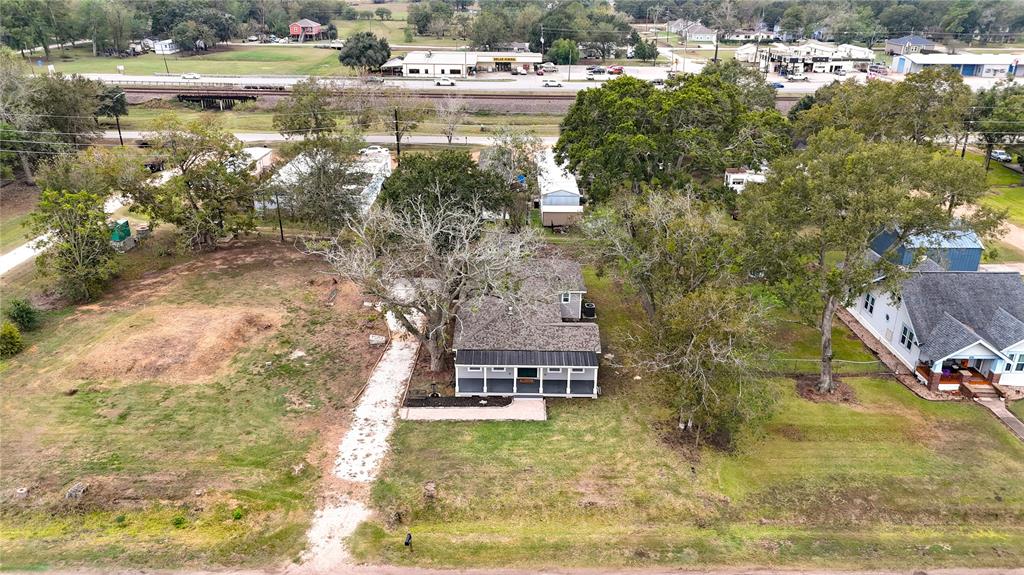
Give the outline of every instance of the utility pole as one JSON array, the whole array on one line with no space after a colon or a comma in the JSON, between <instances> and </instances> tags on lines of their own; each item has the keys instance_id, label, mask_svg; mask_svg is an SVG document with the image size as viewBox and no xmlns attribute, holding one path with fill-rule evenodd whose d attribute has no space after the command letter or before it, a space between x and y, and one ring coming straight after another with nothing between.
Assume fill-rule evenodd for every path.
<instances>
[{"instance_id":1,"label":"utility pole","mask_svg":"<svg viewBox=\"0 0 1024 575\"><path fill-rule=\"evenodd\" d=\"M124 144L120 125L119 120L119 115L115 115L115 120L118 132L119 139L121 148L122 147L124 147Z\"/></svg>"},{"instance_id":2,"label":"utility pole","mask_svg":"<svg viewBox=\"0 0 1024 575\"><path fill-rule=\"evenodd\" d=\"M274 191L275 201L275 205L279 227L280 239L283 244L285 240L283 230L283 225L281 213L280 200L279 193L277 188L275 185Z\"/></svg>"},{"instance_id":3,"label":"utility pole","mask_svg":"<svg viewBox=\"0 0 1024 575\"><path fill-rule=\"evenodd\" d=\"M396 106L394 109L394 130L396 142L396 150L397 162L400 163L401 149L400 145L401 141L399 127L399 120L398 109Z\"/></svg>"},{"instance_id":4,"label":"utility pole","mask_svg":"<svg viewBox=\"0 0 1024 575\"><path fill-rule=\"evenodd\" d=\"M719 33L716 29L715 34L715 50L713 62L717 63L718 61L719 43Z\"/></svg>"}]
</instances>

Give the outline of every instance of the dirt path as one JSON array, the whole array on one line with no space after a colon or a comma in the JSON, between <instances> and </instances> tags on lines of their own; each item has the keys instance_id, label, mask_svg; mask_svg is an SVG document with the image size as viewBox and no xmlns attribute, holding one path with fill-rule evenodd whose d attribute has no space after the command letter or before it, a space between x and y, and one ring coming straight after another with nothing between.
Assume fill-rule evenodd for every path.
<instances>
[{"instance_id":1,"label":"dirt path","mask_svg":"<svg viewBox=\"0 0 1024 575\"><path fill-rule=\"evenodd\" d=\"M1024 568L1005 569L991 568L951 568L920 570L903 569L899 570L856 570L804 569L738 568L708 569L684 569L665 567L653 568L529 569L429 569L412 567L360 565L340 568L330 573L340 575L820 575L908 575L912 573L927 575L1024 575ZM271 570L218 570L214 571L194 570L167 571L155 570L94 570L63 570L46 572L55 575L278 575L281 571ZM31 575L39 572L11 572L20 575Z\"/></svg>"},{"instance_id":2,"label":"dirt path","mask_svg":"<svg viewBox=\"0 0 1024 575\"><path fill-rule=\"evenodd\" d=\"M400 400L405 385L412 373L420 343L405 331L392 315L388 313L387 322L393 338L370 376L354 413L352 424L341 440L327 496L322 506L315 514L308 535L308 547L299 565L289 568L288 572L298 574L319 574L348 572L349 553L343 541L371 514L367 506L368 486L376 477L388 448L388 439L394 427Z\"/></svg>"}]
</instances>

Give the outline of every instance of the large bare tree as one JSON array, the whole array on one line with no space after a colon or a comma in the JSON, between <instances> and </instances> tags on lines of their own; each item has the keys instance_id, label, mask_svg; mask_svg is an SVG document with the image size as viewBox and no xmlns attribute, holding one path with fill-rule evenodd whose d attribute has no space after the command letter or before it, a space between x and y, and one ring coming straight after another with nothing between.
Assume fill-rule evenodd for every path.
<instances>
[{"instance_id":1,"label":"large bare tree","mask_svg":"<svg viewBox=\"0 0 1024 575\"><path fill-rule=\"evenodd\" d=\"M519 278L523 277L530 255L536 251L539 241L531 229L514 234L495 229L482 218L482 208L465 204L444 196L435 190L429 202L421 198L413 199L399 210L386 206L372 208L365 217L350 224L349 233L324 246L316 247L310 251L322 255L341 276L357 284L369 295L381 301L385 310L392 313L406 330L418 338L431 355L430 371L443 370L451 344L451 335L458 307L491 296L514 302Z\"/></svg>"},{"instance_id":2,"label":"large bare tree","mask_svg":"<svg viewBox=\"0 0 1024 575\"><path fill-rule=\"evenodd\" d=\"M467 115L467 108L465 99L453 96L449 96L440 100L435 103L435 114L438 122L441 126L442 132L447 138L448 143L451 144L458 127L462 124Z\"/></svg>"}]
</instances>

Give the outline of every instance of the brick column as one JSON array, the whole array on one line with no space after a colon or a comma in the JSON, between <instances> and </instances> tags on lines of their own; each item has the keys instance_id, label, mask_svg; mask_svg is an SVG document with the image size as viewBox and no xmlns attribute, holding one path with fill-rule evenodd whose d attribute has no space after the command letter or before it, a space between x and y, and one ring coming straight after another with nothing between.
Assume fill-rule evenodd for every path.
<instances>
[{"instance_id":1,"label":"brick column","mask_svg":"<svg viewBox=\"0 0 1024 575\"><path fill-rule=\"evenodd\" d=\"M929 390L936 392L940 391L939 390L939 385L942 374L941 370L937 372L935 371L929 370L928 385Z\"/></svg>"}]
</instances>

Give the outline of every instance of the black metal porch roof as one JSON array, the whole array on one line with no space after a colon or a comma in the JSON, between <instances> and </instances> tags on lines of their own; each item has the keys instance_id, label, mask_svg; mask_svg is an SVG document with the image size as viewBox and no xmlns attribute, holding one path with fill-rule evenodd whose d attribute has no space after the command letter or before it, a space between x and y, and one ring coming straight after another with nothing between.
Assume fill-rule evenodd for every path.
<instances>
[{"instance_id":1,"label":"black metal porch roof","mask_svg":"<svg viewBox=\"0 0 1024 575\"><path fill-rule=\"evenodd\" d=\"M591 351L536 351L518 350L514 351L506 350L471 350L461 349L456 352L455 365L485 366L554 366L577 367L598 367L598 354Z\"/></svg>"}]
</instances>

